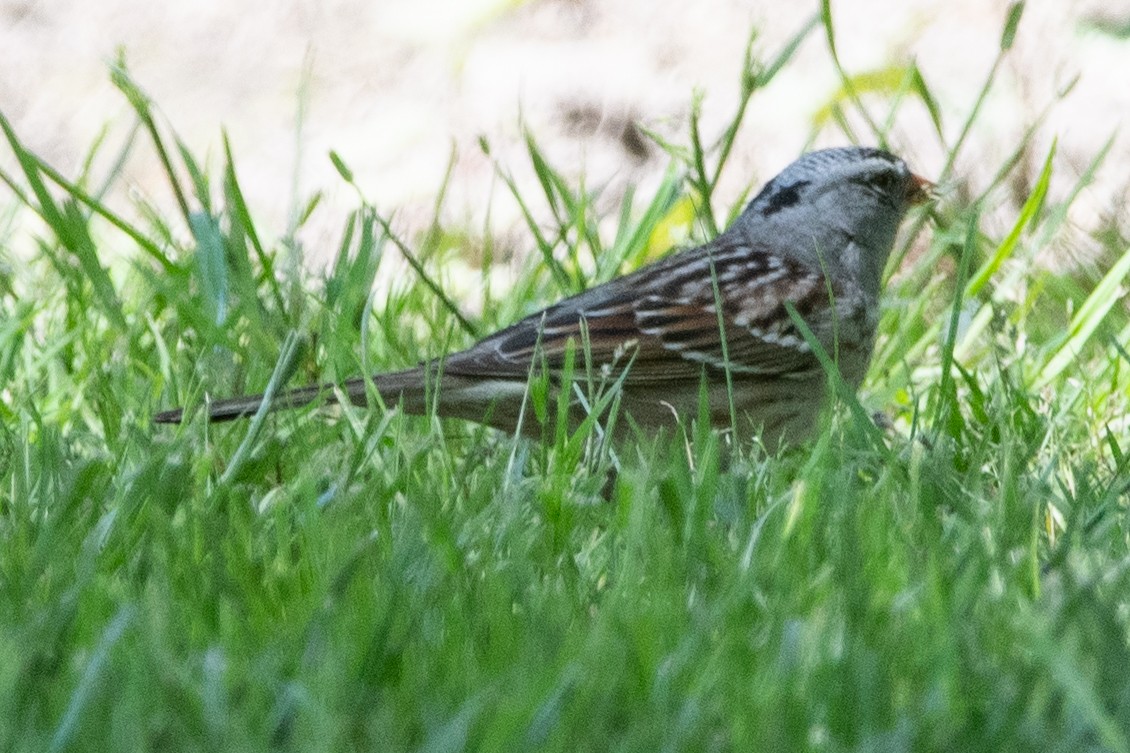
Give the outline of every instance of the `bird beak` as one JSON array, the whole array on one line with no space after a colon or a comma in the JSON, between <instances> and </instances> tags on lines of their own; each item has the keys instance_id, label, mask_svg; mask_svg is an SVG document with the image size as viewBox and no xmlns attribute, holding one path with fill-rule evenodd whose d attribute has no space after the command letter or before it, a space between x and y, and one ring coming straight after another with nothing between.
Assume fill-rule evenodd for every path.
<instances>
[{"instance_id":1,"label":"bird beak","mask_svg":"<svg viewBox=\"0 0 1130 753\"><path fill-rule=\"evenodd\" d=\"M936 186L933 182L912 173L906 191L905 199L908 204L915 205L923 204L935 198L935 190Z\"/></svg>"}]
</instances>

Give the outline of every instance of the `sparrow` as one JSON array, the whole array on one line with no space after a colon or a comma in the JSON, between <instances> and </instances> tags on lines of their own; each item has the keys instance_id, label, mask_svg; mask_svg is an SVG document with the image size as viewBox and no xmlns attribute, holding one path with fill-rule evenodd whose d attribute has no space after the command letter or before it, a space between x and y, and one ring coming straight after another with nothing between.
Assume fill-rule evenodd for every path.
<instances>
[{"instance_id":1,"label":"sparrow","mask_svg":"<svg viewBox=\"0 0 1130 753\"><path fill-rule=\"evenodd\" d=\"M826 369L789 312L790 304L853 391L865 377L876 333L883 272L900 224L910 207L928 201L934 184L912 173L902 159L878 148L851 146L805 153L766 184L729 228L709 243L677 253L565 299L488 336L468 348L401 371L375 374L370 381L385 405L398 405L406 414L435 414L482 423L505 431L537 436L542 429L530 404L530 378L544 375L554 390L570 389L568 420L575 427L592 411L607 413L609 401L593 400L592 385L618 392L619 412L645 433L698 415L703 393L713 426L758 433L766 446L800 443L812 433L829 399ZM261 407L261 394L214 401L206 406L210 421L223 421L251 415ZM331 385L315 385L278 393L270 408L290 408L337 399ZM341 385L342 393L356 405L369 404L369 379L355 378ZM179 423L186 416L180 408L156 414L156 423Z\"/></svg>"}]
</instances>

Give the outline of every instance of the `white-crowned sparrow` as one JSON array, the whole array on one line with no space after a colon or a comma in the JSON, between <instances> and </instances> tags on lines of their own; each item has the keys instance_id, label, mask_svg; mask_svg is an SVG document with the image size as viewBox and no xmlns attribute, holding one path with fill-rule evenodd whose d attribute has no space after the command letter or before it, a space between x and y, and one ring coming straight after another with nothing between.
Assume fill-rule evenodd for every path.
<instances>
[{"instance_id":1,"label":"white-crowned sparrow","mask_svg":"<svg viewBox=\"0 0 1130 753\"><path fill-rule=\"evenodd\" d=\"M570 421L581 421L595 403L584 399L594 383L619 384L621 412L645 430L697 415L704 384L713 424L731 426L731 405L742 430L762 431L766 445L800 440L812 431L827 395L825 371L786 309L789 301L854 390L862 380L869 362L878 318L881 274L908 206L927 200L932 183L911 173L904 161L878 148L844 147L805 153L766 185L729 229L710 243L675 254L555 304L481 340L469 348L404 371L376 374L371 380L384 402L412 414L426 414L433 405L437 415L478 421L508 431L539 432L528 390L531 376L543 373L559 389L569 340L573 340L574 363ZM228 420L256 412L261 395L215 401L208 406L210 420ZM271 407L294 407L335 397L325 384L279 393ZM351 402L367 404L366 380L358 378L341 385ZM181 408L157 414L155 422L181 422Z\"/></svg>"}]
</instances>

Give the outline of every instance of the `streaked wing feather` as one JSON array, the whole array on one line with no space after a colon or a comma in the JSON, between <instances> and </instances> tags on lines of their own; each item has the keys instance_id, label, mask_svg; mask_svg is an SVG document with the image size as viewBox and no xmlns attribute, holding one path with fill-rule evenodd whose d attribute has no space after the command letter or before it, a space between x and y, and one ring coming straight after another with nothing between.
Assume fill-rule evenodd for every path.
<instances>
[{"instance_id":1,"label":"streaked wing feather","mask_svg":"<svg viewBox=\"0 0 1130 753\"><path fill-rule=\"evenodd\" d=\"M723 369L726 356L733 372L753 376L776 376L803 373L819 368L819 364L789 317L783 304L783 300L800 300L818 289L821 278L813 276L804 279L812 281L802 285L791 285L786 288L759 280L733 280L723 284L720 279L718 299L722 301L724 314L720 325L713 286L707 286L693 308L695 315L689 316L689 306L663 307L661 299L653 296L642 300L638 315L646 331L654 332L668 349L676 351L685 359ZM721 348L720 327L726 332L726 351Z\"/></svg>"},{"instance_id":2,"label":"streaked wing feather","mask_svg":"<svg viewBox=\"0 0 1130 753\"><path fill-rule=\"evenodd\" d=\"M575 366L580 374L588 358L594 368L632 363L626 382L637 384L682 378L697 378L702 365L682 359L672 358L672 352L658 337L642 332L630 301L615 307L604 305L599 315L590 318L585 310L572 310L567 317L557 313L552 317L539 314L528 318L482 341L468 350L449 357L444 369L451 373L499 377L524 378L529 374L531 359L537 356L553 374L563 368L569 339L574 340Z\"/></svg>"},{"instance_id":3,"label":"streaked wing feather","mask_svg":"<svg viewBox=\"0 0 1130 753\"><path fill-rule=\"evenodd\" d=\"M631 363L625 385L639 385L699 377L704 365L716 371L724 367L712 273L718 281L729 360L734 374L776 376L813 372L821 367L785 311L784 300L791 300L805 317L829 299L824 277L790 264L762 249L750 248L723 236L711 244L675 255L608 284L599 286L528 317L447 359L445 369L450 373L524 379L536 352L552 373L562 368L568 339L575 339L578 369L583 368L586 343L593 368Z\"/></svg>"}]
</instances>

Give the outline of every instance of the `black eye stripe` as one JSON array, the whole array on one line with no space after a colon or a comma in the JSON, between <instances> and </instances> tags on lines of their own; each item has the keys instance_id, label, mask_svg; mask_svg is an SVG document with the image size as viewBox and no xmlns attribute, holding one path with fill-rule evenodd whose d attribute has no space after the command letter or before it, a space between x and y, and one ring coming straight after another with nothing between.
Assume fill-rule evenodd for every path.
<instances>
[{"instance_id":1,"label":"black eye stripe","mask_svg":"<svg viewBox=\"0 0 1130 753\"><path fill-rule=\"evenodd\" d=\"M900 194L904 180L903 176L895 172L885 171L855 178L852 182L879 194L883 197L893 200Z\"/></svg>"},{"instance_id":2,"label":"black eye stripe","mask_svg":"<svg viewBox=\"0 0 1130 753\"><path fill-rule=\"evenodd\" d=\"M802 190L812 182L804 179L786 186L777 187L772 183L766 188L772 191L769 195L767 203L761 210L762 216L768 216L796 204L800 201Z\"/></svg>"}]
</instances>

